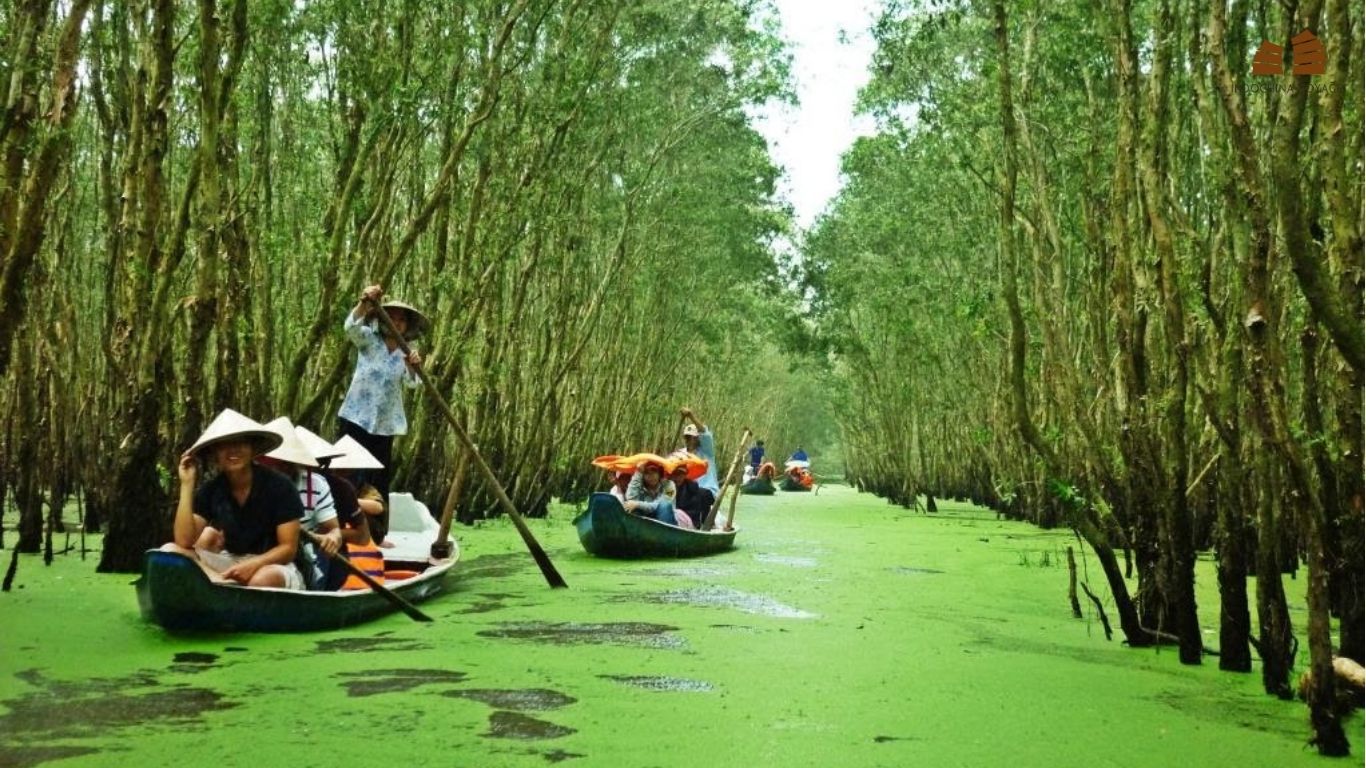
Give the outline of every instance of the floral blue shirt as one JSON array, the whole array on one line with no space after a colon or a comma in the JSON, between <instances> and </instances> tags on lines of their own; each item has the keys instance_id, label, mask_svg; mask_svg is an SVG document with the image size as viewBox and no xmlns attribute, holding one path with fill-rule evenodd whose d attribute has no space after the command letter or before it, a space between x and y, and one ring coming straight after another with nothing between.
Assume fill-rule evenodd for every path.
<instances>
[{"instance_id":1,"label":"floral blue shirt","mask_svg":"<svg viewBox=\"0 0 1366 768\"><path fill-rule=\"evenodd\" d=\"M401 382L415 388L421 384L418 378L408 371L401 348L389 351L377 328L377 321L363 321L355 318L354 313L348 312L344 325L345 334L358 349L357 363L339 416L352 422L373 435L406 435L407 423L402 398Z\"/></svg>"}]
</instances>

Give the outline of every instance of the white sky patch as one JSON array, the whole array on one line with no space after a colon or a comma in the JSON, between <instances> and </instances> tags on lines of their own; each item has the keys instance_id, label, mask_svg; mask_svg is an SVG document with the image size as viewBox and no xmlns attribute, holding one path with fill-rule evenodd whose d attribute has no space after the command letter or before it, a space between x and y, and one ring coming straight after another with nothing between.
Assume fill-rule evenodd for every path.
<instances>
[{"instance_id":1,"label":"white sky patch","mask_svg":"<svg viewBox=\"0 0 1366 768\"><path fill-rule=\"evenodd\" d=\"M881 7L877 0L845 0L839 3L822 0L773 0L781 20L783 37L790 43L793 57L792 76L800 103L795 108L773 102L750 111L754 127L768 140L772 156L786 171L778 189L793 206L798 224L805 230L841 188L840 156L858 136L876 133L876 124L871 116L854 117L854 105L858 90L869 80L868 66L876 46L869 30Z\"/></svg>"}]
</instances>

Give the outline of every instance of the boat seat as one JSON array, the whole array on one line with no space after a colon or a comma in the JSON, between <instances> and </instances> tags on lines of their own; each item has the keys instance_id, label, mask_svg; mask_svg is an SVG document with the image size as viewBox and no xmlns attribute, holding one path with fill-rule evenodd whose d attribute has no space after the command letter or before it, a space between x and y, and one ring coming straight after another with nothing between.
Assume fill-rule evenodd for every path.
<instances>
[{"instance_id":1,"label":"boat seat","mask_svg":"<svg viewBox=\"0 0 1366 768\"><path fill-rule=\"evenodd\" d=\"M425 505L408 493L390 492L389 497L389 529L385 540L394 546L382 549L385 561L409 561L426 562L431 545L439 531L439 524Z\"/></svg>"}]
</instances>

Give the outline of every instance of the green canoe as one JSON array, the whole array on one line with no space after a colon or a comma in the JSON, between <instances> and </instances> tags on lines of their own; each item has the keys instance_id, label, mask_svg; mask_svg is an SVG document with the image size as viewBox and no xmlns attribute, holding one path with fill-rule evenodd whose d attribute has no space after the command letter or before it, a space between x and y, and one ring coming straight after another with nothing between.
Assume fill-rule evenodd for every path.
<instances>
[{"instance_id":1,"label":"green canoe","mask_svg":"<svg viewBox=\"0 0 1366 768\"><path fill-rule=\"evenodd\" d=\"M804 492L809 492L810 489L791 479L791 477L785 474L780 481L780 487L783 491Z\"/></svg>"},{"instance_id":2,"label":"green canoe","mask_svg":"<svg viewBox=\"0 0 1366 768\"><path fill-rule=\"evenodd\" d=\"M767 478L755 478L744 484L740 488L741 494L766 495L771 495L775 493L775 487L771 479Z\"/></svg>"},{"instance_id":3,"label":"green canoe","mask_svg":"<svg viewBox=\"0 0 1366 768\"><path fill-rule=\"evenodd\" d=\"M212 583L196 562L178 553L149 550L145 555L142 576L134 583L143 617L171 631L210 632L303 632L338 629L396 611L395 606L370 589L333 592L258 588ZM441 591L443 578L458 560L458 548L455 556L438 564L386 560L386 573L407 572L413 574L401 580L386 580L386 588L415 604Z\"/></svg>"},{"instance_id":4,"label":"green canoe","mask_svg":"<svg viewBox=\"0 0 1366 768\"><path fill-rule=\"evenodd\" d=\"M628 514L617 499L609 493L593 493L589 500L588 508L573 521L582 544L589 553L602 557L619 558L686 557L710 554L731 549L737 530L705 532L680 528L651 519Z\"/></svg>"}]
</instances>

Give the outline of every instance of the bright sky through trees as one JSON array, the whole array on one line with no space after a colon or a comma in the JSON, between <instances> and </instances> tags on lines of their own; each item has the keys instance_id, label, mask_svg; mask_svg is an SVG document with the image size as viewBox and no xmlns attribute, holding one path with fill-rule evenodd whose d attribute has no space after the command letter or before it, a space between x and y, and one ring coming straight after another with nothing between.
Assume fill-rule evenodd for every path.
<instances>
[{"instance_id":1,"label":"bright sky through trees","mask_svg":"<svg viewBox=\"0 0 1366 768\"><path fill-rule=\"evenodd\" d=\"M875 44L868 30L880 5L874 0L857 0L835 3L816 0L774 0L781 19L783 37L790 42L793 58L793 78L800 104L794 107L773 103L756 112L756 127L769 141L775 159L786 171L781 190L794 207L799 225L807 228L840 188L840 156L859 135L872 134L875 125L872 117L853 118L853 106L859 89L868 81L868 66Z\"/></svg>"}]
</instances>

